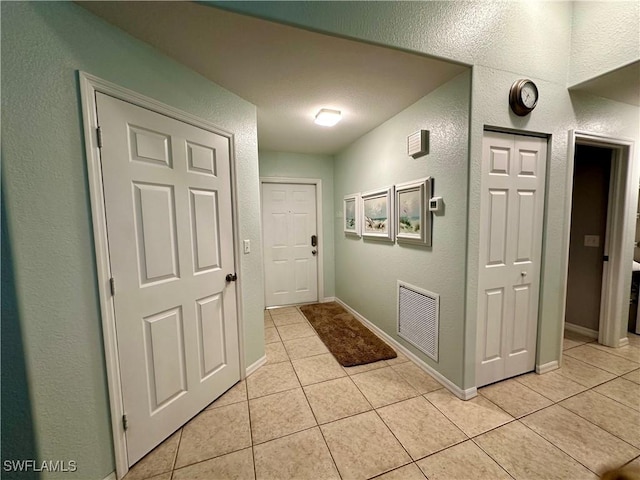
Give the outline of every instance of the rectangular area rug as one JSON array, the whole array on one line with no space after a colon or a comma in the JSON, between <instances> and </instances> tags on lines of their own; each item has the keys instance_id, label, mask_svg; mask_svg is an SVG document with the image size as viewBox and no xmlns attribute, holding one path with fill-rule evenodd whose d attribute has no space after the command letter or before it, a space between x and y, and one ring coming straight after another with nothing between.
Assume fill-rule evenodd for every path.
<instances>
[{"instance_id":1,"label":"rectangular area rug","mask_svg":"<svg viewBox=\"0 0 640 480\"><path fill-rule=\"evenodd\" d=\"M302 312L316 331L318 335L340 364L346 367L370 363L398 357L396 352L336 302L305 305L299 307Z\"/></svg>"}]
</instances>

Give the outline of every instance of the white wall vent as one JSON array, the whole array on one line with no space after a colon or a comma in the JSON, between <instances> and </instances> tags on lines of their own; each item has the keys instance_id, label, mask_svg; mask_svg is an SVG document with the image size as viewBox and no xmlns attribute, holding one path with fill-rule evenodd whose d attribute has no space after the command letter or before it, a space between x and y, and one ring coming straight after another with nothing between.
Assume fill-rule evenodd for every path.
<instances>
[{"instance_id":1,"label":"white wall vent","mask_svg":"<svg viewBox=\"0 0 640 480\"><path fill-rule=\"evenodd\" d=\"M420 130L415 132L407 137L407 153L415 159L427 154L429 150L429 130Z\"/></svg>"},{"instance_id":2,"label":"white wall vent","mask_svg":"<svg viewBox=\"0 0 640 480\"><path fill-rule=\"evenodd\" d=\"M402 282L398 280L398 334L432 359L438 362L439 324L439 295Z\"/></svg>"}]
</instances>

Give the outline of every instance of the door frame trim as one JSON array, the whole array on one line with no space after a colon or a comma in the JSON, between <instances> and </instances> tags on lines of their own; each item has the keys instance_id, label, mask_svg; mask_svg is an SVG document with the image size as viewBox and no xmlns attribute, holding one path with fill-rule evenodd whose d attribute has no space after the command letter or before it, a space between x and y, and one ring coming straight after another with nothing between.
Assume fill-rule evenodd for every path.
<instances>
[{"instance_id":1,"label":"door frame trim","mask_svg":"<svg viewBox=\"0 0 640 480\"><path fill-rule=\"evenodd\" d=\"M323 231L322 184L322 179L314 178L278 177L260 177L260 197L262 200L262 187L264 183L289 184L304 184L308 185L313 184L316 188L316 225L318 238L324 240ZM324 251L323 249L324 241L318 243L317 253L318 264L317 273L317 302L322 302L324 298ZM262 247L264 247L264 238L261 238ZM266 285L263 293L266 298Z\"/></svg>"},{"instance_id":2,"label":"door frame trim","mask_svg":"<svg viewBox=\"0 0 640 480\"><path fill-rule=\"evenodd\" d=\"M228 138L230 147L230 171L233 232L234 260L235 271L241 271L239 251L239 226L237 221L238 201L235 150L235 137L233 133L226 131L203 119L82 71L77 71L81 97L82 117L94 244L96 259L96 274L99 296L111 421L117 479L121 478L129 471L126 443L126 436L122 423L124 410L116 331L114 302L110 290L111 273L110 268L104 195L102 177L100 152L97 136L97 114L96 93L99 92L140 107ZM241 275L236 282L236 294L240 371L241 379L245 377L244 328L242 309Z\"/></svg>"},{"instance_id":3,"label":"door frame trim","mask_svg":"<svg viewBox=\"0 0 640 480\"><path fill-rule=\"evenodd\" d=\"M614 204L608 206L609 216L607 223L606 241L610 259L605 278L603 273L603 282L601 308L598 342L611 347L619 347L625 342L621 340L622 314L625 296L623 289L626 273L630 279L631 262L626 269L622 261L625 252L632 251L631 235L626 234L635 223L635 215L638 198L638 166L633 162L635 145L633 140L575 130L569 130L569 137L565 194L565 225L562 278L562 306L559 357L563 355L562 344L566 313L566 307L571 226L573 183L576 144L587 145L607 148L613 151L611 170L611 185L615 191L609 193Z\"/></svg>"}]
</instances>

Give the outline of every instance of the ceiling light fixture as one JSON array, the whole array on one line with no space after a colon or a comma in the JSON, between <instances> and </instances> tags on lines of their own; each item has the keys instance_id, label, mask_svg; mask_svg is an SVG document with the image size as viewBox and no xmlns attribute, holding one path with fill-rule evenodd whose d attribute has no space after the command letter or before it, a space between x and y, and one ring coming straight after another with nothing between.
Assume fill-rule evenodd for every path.
<instances>
[{"instance_id":1,"label":"ceiling light fixture","mask_svg":"<svg viewBox=\"0 0 640 480\"><path fill-rule=\"evenodd\" d=\"M333 126L337 124L341 119L341 112L338 110L327 109L323 108L316 114L314 122L319 125L326 126Z\"/></svg>"}]
</instances>

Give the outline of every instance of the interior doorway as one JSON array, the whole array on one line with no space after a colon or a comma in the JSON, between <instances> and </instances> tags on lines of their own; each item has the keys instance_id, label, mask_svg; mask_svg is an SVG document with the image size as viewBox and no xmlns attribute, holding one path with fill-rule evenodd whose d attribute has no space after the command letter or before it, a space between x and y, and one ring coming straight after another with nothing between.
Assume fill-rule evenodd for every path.
<instances>
[{"instance_id":1,"label":"interior doorway","mask_svg":"<svg viewBox=\"0 0 640 480\"><path fill-rule=\"evenodd\" d=\"M567 303L570 286L569 270L572 224L574 177L574 171L581 157L582 147L598 147L604 156L609 155L610 160L608 200L606 211L606 232L603 240L602 261L601 289L597 337L599 343L611 347L619 347L629 343L626 335L630 293L633 253L633 234L635 230L636 210L638 199L638 169L634 167L632 154L634 145L632 141L571 130L569 138L568 170L566 192L571 198L565 210L567 228L566 232L565 277L564 281L565 293L563 318L566 323L571 321L567 315ZM585 238L575 238L584 245ZM589 238L588 243L595 243L595 238ZM583 150L594 152L599 150Z\"/></svg>"},{"instance_id":2,"label":"interior doorway","mask_svg":"<svg viewBox=\"0 0 640 480\"><path fill-rule=\"evenodd\" d=\"M607 226L609 200L613 152L612 148L578 144L575 148L568 274L567 279L567 292L565 322L565 329L594 338L598 338L601 316L603 277L606 263L608 263Z\"/></svg>"}]
</instances>

